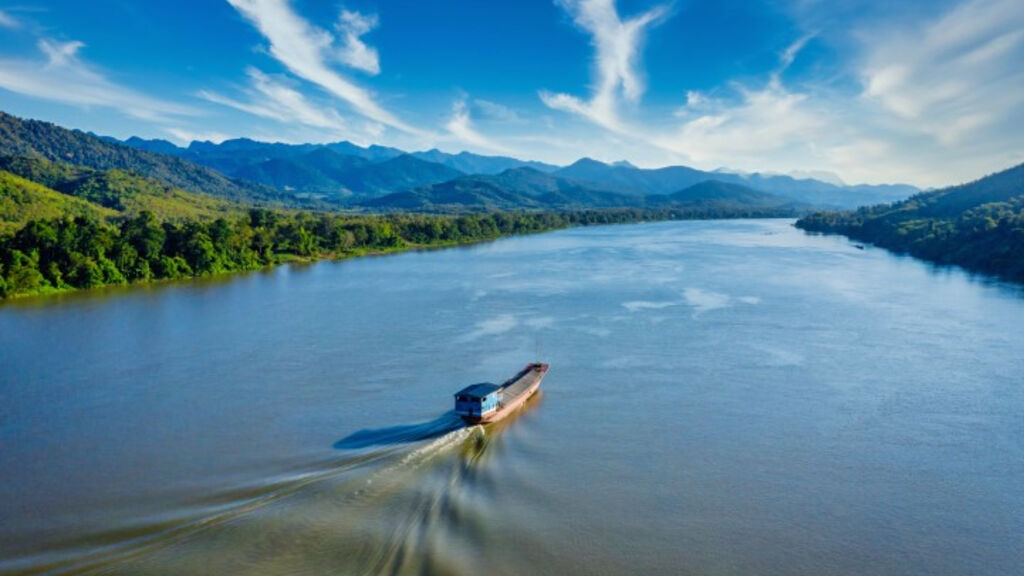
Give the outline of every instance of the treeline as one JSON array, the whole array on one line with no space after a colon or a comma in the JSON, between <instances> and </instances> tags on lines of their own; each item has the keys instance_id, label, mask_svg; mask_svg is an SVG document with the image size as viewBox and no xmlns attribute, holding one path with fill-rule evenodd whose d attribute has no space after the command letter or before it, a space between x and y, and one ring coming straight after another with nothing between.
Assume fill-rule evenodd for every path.
<instances>
[{"instance_id":1,"label":"treeline","mask_svg":"<svg viewBox=\"0 0 1024 576\"><path fill-rule=\"evenodd\" d=\"M294 259L340 258L367 252L459 244L575 226L663 219L680 216L672 213L638 210L585 211L566 213L499 213L456 216L399 215L387 216L356 216L308 213L290 213L252 208L245 217L213 220L160 221L151 211L109 225L88 216L30 221L11 236L0 238L0 298L131 283L204 276L263 268Z\"/></svg>"},{"instance_id":2,"label":"treeline","mask_svg":"<svg viewBox=\"0 0 1024 576\"><path fill-rule=\"evenodd\" d=\"M862 208L851 212L821 212L810 215L796 222L796 226L807 231L842 234L851 238L941 264L955 264L971 270L995 275L1024 283L1024 189L1022 195L998 202L990 202L959 212L953 212L931 195L923 194L902 203Z\"/></svg>"}]
</instances>

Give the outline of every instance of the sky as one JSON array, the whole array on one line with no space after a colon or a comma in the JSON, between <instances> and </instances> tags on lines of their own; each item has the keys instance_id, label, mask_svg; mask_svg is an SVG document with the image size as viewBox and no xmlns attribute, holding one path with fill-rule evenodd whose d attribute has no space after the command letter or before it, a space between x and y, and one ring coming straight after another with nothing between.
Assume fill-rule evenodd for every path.
<instances>
[{"instance_id":1,"label":"sky","mask_svg":"<svg viewBox=\"0 0 1024 576\"><path fill-rule=\"evenodd\" d=\"M709 0L151 0L0 0L0 110L114 137L163 138L177 143L242 137L292 143L348 140L360 144L508 155L566 165L584 156L648 167L681 164L706 169L784 173L857 183L908 183L928 188L968 181L1024 161L1024 3L1020 0Z\"/></svg>"}]
</instances>

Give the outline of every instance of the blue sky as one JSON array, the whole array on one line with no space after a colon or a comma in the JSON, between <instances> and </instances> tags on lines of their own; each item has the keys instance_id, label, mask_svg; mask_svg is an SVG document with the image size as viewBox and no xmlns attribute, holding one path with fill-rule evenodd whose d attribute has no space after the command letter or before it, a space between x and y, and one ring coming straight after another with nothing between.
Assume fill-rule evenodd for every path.
<instances>
[{"instance_id":1,"label":"blue sky","mask_svg":"<svg viewBox=\"0 0 1024 576\"><path fill-rule=\"evenodd\" d=\"M968 180L1024 161L1024 8L1021 0L947 0L894 2L805 0L738 1L520 0L513 2L470 0L182 0L0 1L0 110L104 134L169 139L179 143L240 137L289 142L354 141L417 149L465 150L566 163L586 155L608 161L624 159L641 166L685 164L697 167L837 176L848 182L900 182L936 186Z\"/></svg>"}]
</instances>

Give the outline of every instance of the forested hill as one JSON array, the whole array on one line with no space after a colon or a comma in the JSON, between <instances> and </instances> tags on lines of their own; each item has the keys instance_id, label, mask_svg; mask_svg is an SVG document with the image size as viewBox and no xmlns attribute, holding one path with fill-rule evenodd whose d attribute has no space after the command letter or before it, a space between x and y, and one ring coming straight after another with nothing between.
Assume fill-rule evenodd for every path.
<instances>
[{"instance_id":1,"label":"forested hill","mask_svg":"<svg viewBox=\"0 0 1024 576\"><path fill-rule=\"evenodd\" d=\"M108 141L80 131L66 129L47 122L21 119L0 111L0 154L11 156L33 156L100 170L118 169L156 180L162 184L195 193L204 193L234 200L263 204L278 204L288 202L290 198L271 188L255 183L233 180L216 171L177 157L138 149Z\"/></svg>"},{"instance_id":2,"label":"forested hill","mask_svg":"<svg viewBox=\"0 0 1024 576\"><path fill-rule=\"evenodd\" d=\"M0 156L0 224L0 234L6 229L16 229L29 220L44 216L80 215L87 213L107 219L134 216L148 210L162 220L179 220L189 218L208 219L244 213L248 206L206 194L192 194L149 178L144 178L120 169L100 170L56 162L37 157L13 156ZM83 201L92 207L88 211L82 205Z\"/></svg>"},{"instance_id":3,"label":"forested hill","mask_svg":"<svg viewBox=\"0 0 1024 576\"><path fill-rule=\"evenodd\" d=\"M1024 283L1024 163L1015 167L967 184L915 195L904 201L841 212L817 212L798 221L796 226L807 231L839 234L938 263L960 265L968 269L997 275Z\"/></svg>"}]
</instances>

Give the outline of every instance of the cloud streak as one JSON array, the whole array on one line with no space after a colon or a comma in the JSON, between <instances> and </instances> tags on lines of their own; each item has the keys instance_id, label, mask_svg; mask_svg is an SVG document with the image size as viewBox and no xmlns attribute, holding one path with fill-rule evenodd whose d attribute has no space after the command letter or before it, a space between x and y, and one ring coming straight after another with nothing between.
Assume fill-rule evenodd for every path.
<instances>
[{"instance_id":1,"label":"cloud streak","mask_svg":"<svg viewBox=\"0 0 1024 576\"><path fill-rule=\"evenodd\" d=\"M408 133L419 132L379 105L370 92L351 81L329 66L329 61L341 57L333 47L335 40L331 34L309 23L294 12L286 0L226 0L264 36L269 43L269 53L296 76L319 86L331 94L345 101L360 114L374 121ZM362 65L368 65L365 55Z\"/></svg>"},{"instance_id":2,"label":"cloud streak","mask_svg":"<svg viewBox=\"0 0 1024 576\"><path fill-rule=\"evenodd\" d=\"M299 91L272 78L255 68L250 67L247 71L251 86L247 93L249 100L244 102L209 91L200 91L197 95L208 101L233 108L257 116L282 122L297 122L310 127L328 130L336 134L346 133L347 126L342 117L334 110L313 104Z\"/></svg>"},{"instance_id":3,"label":"cloud streak","mask_svg":"<svg viewBox=\"0 0 1024 576\"><path fill-rule=\"evenodd\" d=\"M20 58L0 60L0 88L31 97L78 106L112 108L138 119L163 122L175 117L200 115L198 111L191 107L152 97L109 80L105 75L81 59L78 53L86 46L80 41L60 42L42 37L36 44L45 59Z\"/></svg>"},{"instance_id":4,"label":"cloud streak","mask_svg":"<svg viewBox=\"0 0 1024 576\"><path fill-rule=\"evenodd\" d=\"M454 101L451 116L445 127L454 138L461 143L494 152L510 153L509 149L477 131L474 127L469 108L464 97Z\"/></svg>"},{"instance_id":5,"label":"cloud streak","mask_svg":"<svg viewBox=\"0 0 1024 576\"><path fill-rule=\"evenodd\" d=\"M961 4L942 16L917 29L912 25L881 31L872 30L859 33L867 51L859 74L864 87L863 97L879 104L887 111L944 145L952 146L1005 117L1024 100L1024 72L1018 64L1024 60L1024 11L1017 0L973 0Z\"/></svg>"},{"instance_id":6,"label":"cloud streak","mask_svg":"<svg viewBox=\"0 0 1024 576\"><path fill-rule=\"evenodd\" d=\"M562 93L541 92L540 97L543 103L550 108L578 114L607 129L621 132L624 128L618 110L620 98L637 103L646 88L639 67L639 59L645 32L653 25L663 20L668 15L668 7L664 5L657 6L637 16L624 20L620 17L613 0L557 0L559 4L570 14L578 27L590 34L595 48L595 87L589 100Z\"/></svg>"},{"instance_id":7,"label":"cloud streak","mask_svg":"<svg viewBox=\"0 0 1024 576\"><path fill-rule=\"evenodd\" d=\"M20 27L20 22L16 19L0 9L0 28L4 28L13 29Z\"/></svg>"}]
</instances>

